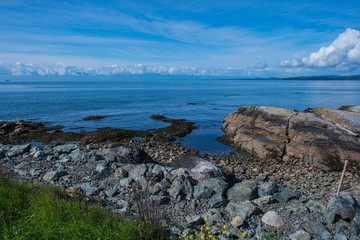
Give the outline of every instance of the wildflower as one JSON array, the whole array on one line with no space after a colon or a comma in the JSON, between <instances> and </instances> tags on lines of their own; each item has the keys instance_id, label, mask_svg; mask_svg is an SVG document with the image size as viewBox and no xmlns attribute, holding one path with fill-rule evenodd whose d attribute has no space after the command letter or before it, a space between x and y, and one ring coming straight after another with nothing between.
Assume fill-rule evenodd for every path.
<instances>
[{"instance_id":1,"label":"wildflower","mask_svg":"<svg viewBox=\"0 0 360 240\"><path fill-rule=\"evenodd\" d=\"M180 239L183 237L179 236L179 240Z\"/></svg>"},{"instance_id":2,"label":"wildflower","mask_svg":"<svg viewBox=\"0 0 360 240\"><path fill-rule=\"evenodd\" d=\"M209 231L210 229L210 227L207 227L206 230Z\"/></svg>"},{"instance_id":3,"label":"wildflower","mask_svg":"<svg viewBox=\"0 0 360 240\"><path fill-rule=\"evenodd\" d=\"M201 232L203 231L203 227L200 228Z\"/></svg>"},{"instance_id":4,"label":"wildflower","mask_svg":"<svg viewBox=\"0 0 360 240\"><path fill-rule=\"evenodd\" d=\"M205 222L208 220L206 216L204 219Z\"/></svg>"},{"instance_id":5,"label":"wildflower","mask_svg":"<svg viewBox=\"0 0 360 240\"><path fill-rule=\"evenodd\" d=\"M208 235L208 236L211 240L212 236L212 235Z\"/></svg>"},{"instance_id":6,"label":"wildflower","mask_svg":"<svg viewBox=\"0 0 360 240\"><path fill-rule=\"evenodd\" d=\"M225 231L222 231L222 234L225 235Z\"/></svg>"},{"instance_id":7,"label":"wildflower","mask_svg":"<svg viewBox=\"0 0 360 240\"><path fill-rule=\"evenodd\" d=\"M186 228L187 231L189 231L189 228Z\"/></svg>"},{"instance_id":8,"label":"wildflower","mask_svg":"<svg viewBox=\"0 0 360 240\"><path fill-rule=\"evenodd\" d=\"M193 239L193 235L191 235L190 234L189 239Z\"/></svg>"},{"instance_id":9,"label":"wildflower","mask_svg":"<svg viewBox=\"0 0 360 240\"><path fill-rule=\"evenodd\" d=\"M242 235L242 237L245 237L247 235L246 232L243 232Z\"/></svg>"},{"instance_id":10,"label":"wildflower","mask_svg":"<svg viewBox=\"0 0 360 240\"><path fill-rule=\"evenodd\" d=\"M205 239L205 235L202 235L201 238L201 240L204 240Z\"/></svg>"},{"instance_id":11,"label":"wildflower","mask_svg":"<svg viewBox=\"0 0 360 240\"><path fill-rule=\"evenodd\" d=\"M226 225L225 226L224 224L223 229L227 230L225 229L228 229Z\"/></svg>"},{"instance_id":12,"label":"wildflower","mask_svg":"<svg viewBox=\"0 0 360 240\"><path fill-rule=\"evenodd\" d=\"M197 232L195 232L195 235L198 236L200 234Z\"/></svg>"},{"instance_id":13,"label":"wildflower","mask_svg":"<svg viewBox=\"0 0 360 240\"><path fill-rule=\"evenodd\" d=\"M186 238L186 234L184 234L184 238Z\"/></svg>"}]
</instances>

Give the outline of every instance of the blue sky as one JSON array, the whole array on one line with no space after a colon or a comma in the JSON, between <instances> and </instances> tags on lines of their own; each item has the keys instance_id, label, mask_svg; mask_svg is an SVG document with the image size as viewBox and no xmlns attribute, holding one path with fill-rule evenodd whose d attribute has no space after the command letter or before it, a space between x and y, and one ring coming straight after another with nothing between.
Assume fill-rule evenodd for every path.
<instances>
[{"instance_id":1,"label":"blue sky","mask_svg":"<svg viewBox=\"0 0 360 240\"><path fill-rule=\"evenodd\" d=\"M152 1L35 1L1 0L0 7L0 74L25 75L78 74L85 73L90 74L149 73L201 75L258 76L286 76L336 74L347 75L360 74L360 4L356 1L310 1L306 0L270 1L259 0L245 1L215 1L211 0L203 1Z\"/></svg>"}]
</instances>

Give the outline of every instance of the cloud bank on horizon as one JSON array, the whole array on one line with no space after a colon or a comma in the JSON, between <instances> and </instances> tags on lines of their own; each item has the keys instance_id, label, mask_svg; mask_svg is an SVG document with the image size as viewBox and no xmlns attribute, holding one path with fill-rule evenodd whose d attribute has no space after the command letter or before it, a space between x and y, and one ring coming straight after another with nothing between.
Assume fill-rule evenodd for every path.
<instances>
[{"instance_id":1,"label":"cloud bank on horizon","mask_svg":"<svg viewBox=\"0 0 360 240\"><path fill-rule=\"evenodd\" d=\"M330 74L351 75L360 74L360 7L355 0L347 0L340 2L325 0L318 1L306 0L300 1L294 0L265 2L261 0L245 1L230 0L223 2L194 0L190 2L146 0L128 1L72 1L56 0L50 1L34 0L30 2L23 0L3 0L0 4L0 75L24 76L29 75L85 75L148 74L210 76L266 77L275 76L281 77L301 75L326 75Z\"/></svg>"},{"instance_id":2,"label":"cloud bank on horizon","mask_svg":"<svg viewBox=\"0 0 360 240\"><path fill-rule=\"evenodd\" d=\"M302 54L296 54L292 60L285 60L279 63L279 66L284 67L296 67L294 68L304 67L316 69L331 69L341 71L349 71L360 68L360 31L354 29L348 28L345 32L340 34L330 45L326 47L322 47L316 52L311 53L308 57L302 56Z\"/></svg>"}]
</instances>

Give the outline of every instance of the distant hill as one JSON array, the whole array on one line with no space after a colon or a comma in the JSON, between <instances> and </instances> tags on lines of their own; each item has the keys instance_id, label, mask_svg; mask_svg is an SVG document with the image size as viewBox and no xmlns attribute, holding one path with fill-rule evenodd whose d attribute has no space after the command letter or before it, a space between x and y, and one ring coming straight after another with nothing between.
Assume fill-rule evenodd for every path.
<instances>
[{"instance_id":1,"label":"distant hill","mask_svg":"<svg viewBox=\"0 0 360 240\"><path fill-rule=\"evenodd\" d=\"M298 77L280 78L276 78L279 80L360 80L360 75L345 76L331 75L327 75L323 76L302 76Z\"/></svg>"}]
</instances>

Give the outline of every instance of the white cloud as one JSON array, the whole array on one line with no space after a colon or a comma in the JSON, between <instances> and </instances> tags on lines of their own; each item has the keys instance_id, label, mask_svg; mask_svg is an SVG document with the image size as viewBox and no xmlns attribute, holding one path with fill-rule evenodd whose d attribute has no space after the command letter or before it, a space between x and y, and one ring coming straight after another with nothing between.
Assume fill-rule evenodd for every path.
<instances>
[{"instance_id":1,"label":"white cloud","mask_svg":"<svg viewBox=\"0 0 360 240\"><path fill-rule=\"evenodd\" d=\"M294 55L292 60L285 60L279 63L279 66L284 67L304 67L318 69L332 69L340 71L344 71L349 70L360 67L360 31L354 29L348 28L345 32L341 33L329 46L320 48L319 51L311 53L310 56L306 57L305 58L304 53L296 54Z\"/></svg>"}]
</instances>

